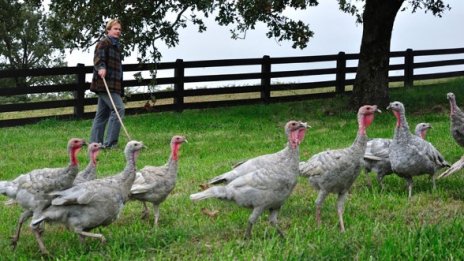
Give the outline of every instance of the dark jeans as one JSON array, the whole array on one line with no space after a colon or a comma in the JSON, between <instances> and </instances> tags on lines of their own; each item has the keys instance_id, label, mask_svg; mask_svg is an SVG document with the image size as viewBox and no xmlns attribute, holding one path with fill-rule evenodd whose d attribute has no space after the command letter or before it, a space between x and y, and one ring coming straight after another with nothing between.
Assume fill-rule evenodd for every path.
<instances>
[{"instance_id":1,"label":"dark jeans","mask_svg":"<svg viewBox=\"0 0 464 261\"><path fill-rule=\"evenodd\" d=\"M114 110L108 95L107 93L98 93L98 104L96 114L93 123L91 133L90 142L96 142L101 143L105 146L110 147L116 145L118 141L121 125ZM122 119L124 117L125 111L124 104L120 95L116 93L110 93L113 100L117 110ZM108 127L106 139L103 141L105 130L105 128L108 122Z\"/></svg>"}]
</instances>

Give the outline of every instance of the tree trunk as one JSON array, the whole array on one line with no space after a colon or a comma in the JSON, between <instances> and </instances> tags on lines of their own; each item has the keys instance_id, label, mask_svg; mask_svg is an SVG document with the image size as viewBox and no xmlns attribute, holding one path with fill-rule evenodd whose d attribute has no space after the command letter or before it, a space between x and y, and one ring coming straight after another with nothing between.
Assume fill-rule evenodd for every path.
<instances>
[{"instance_id":1,"label":"tree trunk","mask_svg":"<svg viewBox=\"0 0 464 261\"><path fill-rule=\"evenodd\" d=\"M390 44L393 26L396 16L404 0L366 0L363 16L363 32L358 67L351 99L352 108L356 110L361 106L367 104L374 104L384 108L389 104L388 79L388 73Z\"/></svg>"}]
</instances>

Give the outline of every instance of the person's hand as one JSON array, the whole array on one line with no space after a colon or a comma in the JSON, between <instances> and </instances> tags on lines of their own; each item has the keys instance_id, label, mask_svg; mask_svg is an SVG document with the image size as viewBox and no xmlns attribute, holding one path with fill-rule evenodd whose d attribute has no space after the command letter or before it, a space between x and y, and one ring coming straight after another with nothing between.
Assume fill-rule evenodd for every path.
<instances>
[{"instance_id":1,"label":"person's hand","mask_svg":"<svg viewBox=\"0 0 464 261\"><path fill-rule=\"evenodd\" d=\"M106 74L106 69L100 69L98 70L98 74L101 78L105 78Z\"/></svg>"}]
</instances>

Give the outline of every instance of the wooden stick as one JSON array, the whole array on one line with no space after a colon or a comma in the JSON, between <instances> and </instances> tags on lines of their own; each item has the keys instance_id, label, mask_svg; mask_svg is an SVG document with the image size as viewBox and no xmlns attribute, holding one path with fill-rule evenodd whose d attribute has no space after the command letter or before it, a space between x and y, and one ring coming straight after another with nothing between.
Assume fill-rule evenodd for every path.
<instances>
[{"instance_id":1,"label":"wooden stick","mask_svg":"<svg viewBox=\"0 0 464 261\"><path fill-rule=\"evenodd\" d=\"M102 77L107 93L114 109L115 113L116 114L118 119L121 124L126 135L130 142L131 139L132 140L128 132L125 127L124 123L123 122L115 105L110 92L108 86L104 77Z\"/></svg>"}]
</instances>

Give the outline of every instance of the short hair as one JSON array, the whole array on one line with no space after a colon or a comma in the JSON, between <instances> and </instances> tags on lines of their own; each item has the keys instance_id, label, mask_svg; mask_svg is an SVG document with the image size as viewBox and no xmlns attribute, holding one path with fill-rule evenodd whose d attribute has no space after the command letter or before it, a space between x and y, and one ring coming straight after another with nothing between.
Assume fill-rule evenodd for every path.
<instances>
[{"instance_id":1,"label":"short hair","mask_svg":"<svg viewBox=\"0 0 464 261\"><path fill-rule=\"evenodd\" d=\"M107 22L106 27L105 33L109 33L108 32L115 24L119 24L122 25L119 19L111 19Z\"/></svg>"}]
</instances>

